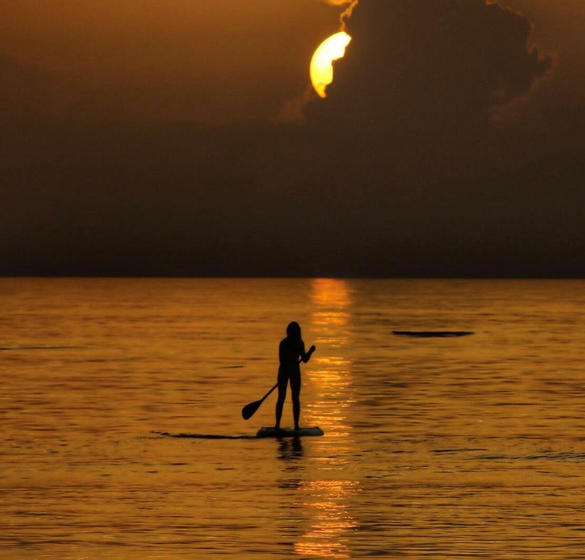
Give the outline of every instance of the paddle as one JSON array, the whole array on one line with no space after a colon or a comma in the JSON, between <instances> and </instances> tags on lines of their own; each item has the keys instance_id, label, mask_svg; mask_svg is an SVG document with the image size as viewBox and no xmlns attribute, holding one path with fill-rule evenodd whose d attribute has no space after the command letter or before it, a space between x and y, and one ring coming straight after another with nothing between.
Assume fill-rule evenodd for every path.
<instances>
[{"instance_id":1,"label":"paddle","mask_svg":"<svg viewBox=\"0 0 585 560\"><path fill-rule=\"evenodd\" d=\"M262 399L255 401L243 407L242 412L242 416L244 420L248 420L257 410L266 398L278 387L278 382L266 393Z\"/></svg>"},{"instance_id":2,"label":"paddle","mask_svg":"<svg viewBox=\"0 0 585 560\"><path fill-rule=\"evenodd\" d=\"M242 408L242 416L244 420L248 420L257 410L261 405L266 398L279 386L277 382L260 400L252 402ZM313 353L315 349L313 345L309 351L309 355ZM298 361L299 365L303 359L299 359Z\"/></svg>"}]
</instances>

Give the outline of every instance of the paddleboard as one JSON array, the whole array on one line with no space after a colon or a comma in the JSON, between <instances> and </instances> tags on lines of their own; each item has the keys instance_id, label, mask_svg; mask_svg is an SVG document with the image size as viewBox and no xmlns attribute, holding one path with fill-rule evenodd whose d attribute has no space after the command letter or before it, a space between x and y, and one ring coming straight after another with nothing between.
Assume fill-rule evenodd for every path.
<instances>
[{"instance_id":1,"label":"paddleboard","mask_svg":"<svg viewBox=\"0 0 585 560\"><path fill-rule=\"evenodd\" d=\"M323 436L324 432L318 427L313 427L302 428L299 430L295 430L291 428L282 428L277 430L273 427L263 427L259 429L256 437L260 438L271 437L277 438L284 437L317 436Z\"/></svg>"}]
</instances>

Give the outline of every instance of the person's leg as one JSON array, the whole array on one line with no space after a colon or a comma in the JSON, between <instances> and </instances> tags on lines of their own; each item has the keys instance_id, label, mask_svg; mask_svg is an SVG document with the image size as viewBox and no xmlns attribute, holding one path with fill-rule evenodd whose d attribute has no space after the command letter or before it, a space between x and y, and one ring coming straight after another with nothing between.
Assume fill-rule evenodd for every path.
<instances>
[{"instance_id":1,"label":"person's leg","mask_svg":"<svg viewBox=\"0 0 585 560\"><path fill-rule=\"evenodd\" d=\"M293 411L295 430L299 430L300 408L300 395L301 383L300 374L291 376L291 389L293 405Z\"/></svg>"},{"instance_id":2,"label":"person's leg","mask_svg":"<svg viewBox=\"0 0 585 560\"><path fill-rule=\"evenodd\" d=\"M279 374L278 379L278 397L276 405L276 414L275 429L280 429L280 424L282 415L283 405L286 397L286 393L288 381L288 377L284 375Z\"/></svg>"}]
</instances>

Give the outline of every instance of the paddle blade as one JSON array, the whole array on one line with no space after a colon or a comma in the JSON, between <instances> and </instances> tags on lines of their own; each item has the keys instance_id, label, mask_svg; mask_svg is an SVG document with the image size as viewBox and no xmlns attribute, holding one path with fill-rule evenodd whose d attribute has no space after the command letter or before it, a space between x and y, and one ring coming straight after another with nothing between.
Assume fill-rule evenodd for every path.
<instances>
[{"instance_id":1,"label":"paddle blade","mask_svg":"<svg viewBox=\"0 0 585 560\"><path fill-rule=\"evenodd\" d=\"M262 404L263 400L258 400L247 405L242 408L242 416L244 420L248 420L257 410L260 406Z\"/></svg>"}]
</instances>

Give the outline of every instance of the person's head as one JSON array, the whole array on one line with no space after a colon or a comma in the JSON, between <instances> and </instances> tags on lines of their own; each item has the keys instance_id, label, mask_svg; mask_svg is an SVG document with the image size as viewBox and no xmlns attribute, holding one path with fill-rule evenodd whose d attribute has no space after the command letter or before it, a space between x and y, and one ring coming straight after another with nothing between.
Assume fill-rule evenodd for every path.
<instances>
[{"instance_id":1,"label":"person's head","mask_svg":"<svg viewBox=\"0 0 585 560\"><path fill-rule=\"evenodd\" d=\"M287 333L287 337L293 339L301 339L301 329L300 325L296 322L294 321L288 324L286 331Z\"/></svg>"}]
</instances>

